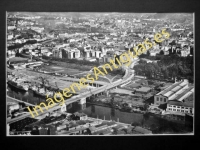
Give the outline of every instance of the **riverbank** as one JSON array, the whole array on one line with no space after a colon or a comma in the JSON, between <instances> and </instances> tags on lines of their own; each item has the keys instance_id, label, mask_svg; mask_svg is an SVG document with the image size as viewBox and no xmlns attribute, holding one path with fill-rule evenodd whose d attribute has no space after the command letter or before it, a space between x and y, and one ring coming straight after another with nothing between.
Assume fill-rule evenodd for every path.
<instances>
[{"instance_id":1,"label":"riverbank","mask_svg":"<svg viewBox=\"0 0 200 150\"><path fill-rule=\"evenodd\" d=\"M173 115L171 114L167 115L157 114L146 111L132 111L132 112L127 110L119 109L115 107L113 107L109 104L98 103L92 102L87 102L87 104L88 104L96 106L100 106L109 108L113 109L118 110L121 112L132 113L142 114L146 114L150 116L155 117L166 120L171 122L182 123L180 124L185 124L185 117L181 116Z\"/></svg>"},{"instance_id":2,"label":"riverbank","mask_svg":"<svg viewBox=\"0 0 200 150\"><path fill-rule=\"evenodd\" d=\"M136 111L130 111L134 109L129 108L131 109L128 110L124 109L126 108L112 107L111 104L98 103L92 102L87 102L88 104L100 106L111 108L118 110L122 112L133 113L138 113L143 114L146 112L144 111L138 111L140 110Z\"/></svg>"},{"instance_id":3,"label":"riverbank","mask_svg":"<svg viewBox=\"0 0 200 150\"><path fill-rule=\"evenodd\" d=\"M67 108L67 112L70 113L81 112L86 113L88 117L109 120L113 120L117 122L121 122L127 124L132 124L132 123L142 127L143 126L145 127L154 129L155 127L156 132L152 132L155 134L162 134L169 133L171 134L176 133L180 134L185 133L192 132L192 126L191 124L188 128L188 124L187 126L183 123L178 123L175 121L161 118L156 115L145 115L140 113L132 112L134 113L124 112L117 109L112 109L112 107L107 105L101 104L97 104L95 103L91 104L87 102L86 104L82 105L77 102L75 102ZM10 90L6 93L10 96L23 101L26 102L36 105L46 100L43 98L38 98L40 97L33 95L35 94L31 91L27 92L22 92L16 89L12 88L8 86L8 90Z\"/></svg>"}]
</instances>

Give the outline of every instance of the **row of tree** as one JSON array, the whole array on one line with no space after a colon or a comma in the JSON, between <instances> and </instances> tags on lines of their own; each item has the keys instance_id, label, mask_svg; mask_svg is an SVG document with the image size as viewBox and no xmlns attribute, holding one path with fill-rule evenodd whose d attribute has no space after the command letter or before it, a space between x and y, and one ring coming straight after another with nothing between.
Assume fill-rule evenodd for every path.
<instances>
[{"instance_id":1,"label":"row of tree","mask_svg":"<svg viewBox=\"0 0 200 150\"><path fill-rule=\"evenodd\" d=\"M160 61L159 61L156 63L147 63L146 61L140 60L139 64L134 67L135 70L137 74L146 76L149 78L156 78L156 76L161 76L166 79L171 78L185 78L189 80L191 82L193 82L193 74L194 70L193 65L193 57L187 56L189 57L179 57L175 55L173 55L169 56L161 57Z\"/></svg>"}]
</instances>

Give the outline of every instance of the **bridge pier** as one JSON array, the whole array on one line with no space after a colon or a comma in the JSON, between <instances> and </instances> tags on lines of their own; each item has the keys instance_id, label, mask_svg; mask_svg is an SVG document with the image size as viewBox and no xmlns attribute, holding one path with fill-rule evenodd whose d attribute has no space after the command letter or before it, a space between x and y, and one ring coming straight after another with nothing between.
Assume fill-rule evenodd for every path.
<instances>
[{"instance_id":1,"label":"bridge pier","mask_svg":"<svg viewBox=\"0 0 200 150\"><path fill-rule=\"evenodd\" d=\"M82 104L81 104L80 108L81 106L81 110L87 109L86 108L86 103Z\"/></svg>"},{"instance_id":2,"label":"bridge pier","mask_svg":"<svg viewBox=\"0 0 200 150\"><path fill-rule=\"evenodd\" d=\"M86 102L86 98L82 98L79 102L79 104L85 104Z\"/></svg>"},{"instance_id":3,"label":"bridge pier","mask_svg":"<svg viewBox=\"0 0 200 150\"><path fill-rule=\"evenodd\" d=\"M61 112L66 112L67 111L67 107L65 103L61 106L60 111Z\"/></svg>"},{"instance_id":4,"label":"bridge pier","mask_svg":"<svg viewBox=\"0 0 200 150\"><path fill-rule=\"evenodd\" d=\"M67 105L67 108L72 108L72 103L71 103Z\"/></svg>"},{"instance_id":5,"label":"bridge pier","mask_svg":"<svg viewBox=\"0 0 200 150\"><path fill-rule=\"evenodd\" d=\"M106 91L106 96L109 97L110 95L109 96L109 91Z\"/></svg>"}]
</instances>

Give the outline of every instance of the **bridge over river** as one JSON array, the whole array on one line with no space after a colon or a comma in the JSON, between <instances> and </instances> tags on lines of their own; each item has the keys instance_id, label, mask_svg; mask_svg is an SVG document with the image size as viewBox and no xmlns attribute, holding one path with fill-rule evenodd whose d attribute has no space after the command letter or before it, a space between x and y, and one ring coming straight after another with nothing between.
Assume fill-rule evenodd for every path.
<instances>
[{"instance_id":1,"label":"bridge over river","mask_svg":"<svg viewBox=\"0 0 200 150\"><path fill-rule=\"evenodd\" d=\"M66 105L70 105L69 104L79 101L81 105L82 104L86 103L86 98L90 98L92 95L96 95L101 94L106 91L108 92L110 89L117 88L117 86L124 84L128 82L134 77L134 73L129 70L127 67L126 72L123 78L124 79L120 79L108 85L104 85L100 87L92 89L89 91L87 91L76 96L74 96L70 98L65 101L65 105L64 106L66 110ZM39 116L46 114L44 113L52 112L56 110L62 110L60 109L64 108L59 105L61 103L55 103L57 104L53 107L46 110L44 106L43 108L42 106L43 112L39 112L39 115L35 117L37 118ZM30 113L29 112L27 113L22 115L18 117L11 119L7 119L7 124L13 123L17 121L21 120L28 117L32 117Z\"/></svg>"}]
</instances>

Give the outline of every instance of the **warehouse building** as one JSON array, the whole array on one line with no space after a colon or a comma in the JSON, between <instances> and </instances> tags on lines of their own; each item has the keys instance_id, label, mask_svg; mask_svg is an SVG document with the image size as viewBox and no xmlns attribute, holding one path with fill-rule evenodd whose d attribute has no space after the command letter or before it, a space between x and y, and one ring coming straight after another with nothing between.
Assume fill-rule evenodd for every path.
<instances>
[{"instance_id":1,"label":"warehouse building","mask_svg":"<svg viewBox=\"0 0 200 150\"><path fill-rule=\"evenodd\" d=\"M189 86L189 84L188 80L184 80L173 84L162 91L158 93L154 96L154 104L158 106L158 105L162 104L166 104L167 102L167 111L185 113L193 114L194 113L193 100L193 96L191 101L186 100L193 95L194 91L194 87L193 86Z\"/></svg>"}]
</instances>

